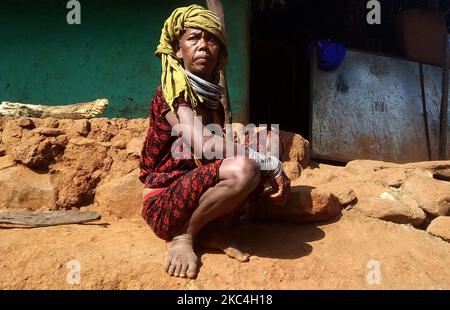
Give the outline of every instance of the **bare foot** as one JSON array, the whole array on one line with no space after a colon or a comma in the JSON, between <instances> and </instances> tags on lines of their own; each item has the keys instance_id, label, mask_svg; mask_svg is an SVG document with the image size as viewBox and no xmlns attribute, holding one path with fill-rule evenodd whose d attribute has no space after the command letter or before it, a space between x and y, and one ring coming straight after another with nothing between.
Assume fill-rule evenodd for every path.
<instances>
[{"instance_id":1,"label":"bare foot","mask_svg":"<svg viewBox=\"0 0 450 310\"><path fill-rule=\"evenodd\" d=\"M197 263L198 259L194 252L193 247L192 236L184 234L174 238L170 245L170 248L166 256L164 267L167 273L171 276L185 278L186 276L190 278L194 278L197 273Z\"/></svg>"}]
</instances>

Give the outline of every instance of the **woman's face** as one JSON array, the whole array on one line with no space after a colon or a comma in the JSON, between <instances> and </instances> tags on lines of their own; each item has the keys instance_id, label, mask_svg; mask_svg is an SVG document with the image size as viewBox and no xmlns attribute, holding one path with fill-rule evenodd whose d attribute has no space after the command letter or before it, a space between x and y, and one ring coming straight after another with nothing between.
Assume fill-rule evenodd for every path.
<instances>
[{"instance_id":1,"label":"woman's face","mask_svg":"<svg viewBox=\"0 0 450 310\"><path fill-rule=\"evenodd\" d=\"M212 75L218 64L221 48L221 42L212 34L203 30L192 28L187 28L183 35L181 36L178 50L177 50L176 54L179 60L183 62L185 69L194 74L208 81L211 81Z\"/></svg>"}]
</instances>

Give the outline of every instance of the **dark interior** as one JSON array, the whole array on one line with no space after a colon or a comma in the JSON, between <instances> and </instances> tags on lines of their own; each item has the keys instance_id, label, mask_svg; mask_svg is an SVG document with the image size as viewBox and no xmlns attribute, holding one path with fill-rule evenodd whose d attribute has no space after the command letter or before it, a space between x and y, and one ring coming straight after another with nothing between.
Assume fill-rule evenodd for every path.
<instances>
[{"instance_id":1,"label":"dark interior","mask_svg":"<svg viewBox=\"0 0 450 310\"><path fill-rule=\"evenodd\" d=\"M394 22L397 14L406 8L438 8L447 12L450 0L441 1L393 0L381 1L381 25L369 25L365 20L369 11L366 7L367 0L342 0L338 1L318 0L252 0L251 37L250 121L255 124L280 124L281 129L299 133L306 138L310 137L310 65L311 47L316 39L328 39L343 43L346 47L403 57L402 53L396 48ZM447 14L447 26L449 20Z\"/></svg>"}]
</instances>

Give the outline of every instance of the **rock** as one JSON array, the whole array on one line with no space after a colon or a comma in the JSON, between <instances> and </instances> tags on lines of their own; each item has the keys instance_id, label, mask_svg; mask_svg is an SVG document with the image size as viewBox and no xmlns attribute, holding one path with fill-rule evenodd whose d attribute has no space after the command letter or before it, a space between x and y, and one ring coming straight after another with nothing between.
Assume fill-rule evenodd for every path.
<instances>
[{"instance_id":1,"label":"rock","mask_svg":"<svg viewBox=\"0 0 450 310\"><path fill-rule=\"evenodd\" d=\"M350 162L346 164L346 169L354 172L355 173L370 173L382 170L388 168L397 168L401 167L401 164L390 163L386 162L370 160L355 160Z\"/></svg>"},{"instance_id":2,"label":"rock","mask_svg":"<svg viewBox=\"0 0 450 310\"><path fill-rule=\"evenodd\" d=\"M291 188L291 193L287 203L283 206L277 206L270 203L266 200L258 202L253 214L251 214L251 217L263 219L275 220L283 220L299 222L305 221L309 222L330 220L338 215L341 209L341 206L338 200L332 193L319 189L307 186L296 186Z\"/></svg>"},{"instance_id":3,"label":"rock","mask_svg":"<svg viewBox=\"0 0 450 310\"><path fill-rule=\"evenodd\" d=\"M402 165L406 168L409 168L425 170L432 171L432 172L444 169L449 169L450 167L450 161L446 160L448 161L431 161L419 162L409 163Z\"/></svg>"},{"instance_id":4,"label":"rock","mask_svg":"<svg viewBox=\"0 0 450 310\"><path fill-rule=\"evenodd\" d=\"M283 155L281 158L283 162L290 161L295 161L299 163L302 168L306 168L310 160L310 145L308 140L304 139L301 135L290 132L280 130L280 141L282 145L283 151Z\"/></svg>"},{"instance_id":5,"label":"rock","mask_svg":"<svg viewBox=\"0 0 450 310\"><path fill-rule=\"evenodd\" d=\"M99 143L93 139L85 138L73 138L69 140L69 144L72 144L78 146L84 147L97 145Z\"/></svg>"},{"instance_id":6,"label":"rock","mask_svg":"<svg viewBox=\"0 0 450 310\"><path fill-rule=\"evenodd\" d=\"M320 188L318 189L332 193L333 195L337 197L341 205L341 206L345 206L355 201L357 198L355 191L347 184L345 183L329 183L317 187Z\"/></svg>"},{"instance_id":7,"label":"rock","mask_svg":"<svg viewBox=\"0 0 450 310\"><path fill-rule=\"evenodd\" d=\"M18 145L12 149L12 156L15 161L31 168L47 168L49 164L51 156L51 145L46 141L42 138L36 137L32 137L26 141L28 143L22 143Z\"/></svg>"},{"instance_id":8,"label":"rock","mask_svg":"<svg viewBox=\"0 0 450 310\"><path fill-rule=\"evenodd\" d=\"M450 181L450 168L446 168L448 169L441 169L434 172L433 173L433 177L436 179L446 181Z\"/></svg>"},{"instance_id":9,"label":"rock","mask_svg":"<svg viewBox=\"0 0 450 310\"><path fill-rule=\"evenodd\" d=\"M443 181L437 180L433 178L419 175L411 175L405 182L402 187L402 190L409 196L417 202L419 206L427 212L435 216L445 216L450 214L450 183Z\"/></svg>"},{"instance_id":10,"label":"rock","mask_svg":"<svg viewBox=\"0 0 450 310\"><path fill-rule=\"evenodd\" d=\"M34 129L33 131L41 135L49 137L55 137L64 134L65 132L61 130L53 128L41 127Z\"/></svg>"},{"instance_id":11,"label":"rock","mask_svg":"<svg viewBox=\"0 0 450 310\"><path fill-rule=\"evenodd\" d=\"M370 217L401 224L410 224L416 227L424 223L426 219L426 215L418 206L414 207L410 205L405 205L386 192L379 197L378 197L361 200L360 199L354 208L365 215Z\"/></svg>"},{"instance_id":12,"label":"rock","mask_svg":"<svg viewBox=\"0 0 450 310\"><path fill-rule=\"evenodd\" d=\"M281 161L286 162L298 162L302 168L307 168L310 158L310 147L309 142L300 135L290 132L279 130L279 156ZM241 124L233 122L232 127L236 142L240 143L244 143L244 141L249 140L248 143L251 145L258 143L256 137L252 138L246 139L246 135L250 134L243 129L247 129ZM260 150L264 152L264 150L269 150L273 139L271 135L268 135L266 145L261 145ZM255 133L265 130L263 127L257 127L253 129Z\"/></svg>"},{"instance_id":13,"label":"rock","mask_svg":"<svg viewBox=\"0 0 450 310\"><path fill-rule=\"evenodd\" d=\"M91 129L91 124L88 120L84 119L82 120L78 120L74 121L72 128L80 135L86 137L89 133Z\"/></svg>"},{"instance_id":14,"label":"rock","mask_svg":"<svg viewBox=\"0 0 450 310\"><path fill-rule=\"evenodd\" d=\"M408 176L405 168L386 168L388 169L384 169L376 171L372 174L372 180L375 182L387 187L393 187L398 188L401 186Z\"/></svg>"},{"instance_id":15,"label":"rock","mask_svg":"<svg viewBox=\"0 0 450 310\"><path fill-rule=\"evenodd\" d=\"M135 137L130 140L126 146L127 153L135 155L140 156L142 149L144 141L144 139Z\"/></svg>"},{"instance_id":16,"label":"rock","mask_svg":"<svg viewBox=\"0 0 450 310\"><path fill-rule=\"evenodd\" d=\"M295 180L302 183L298 185L306 185L315 187L320 186L324 184L341 182L342 178L333 173L328 172L324 172L320 170L316 169L307 168L302 171L301 179Z\"/></svg>"},{"instance_id":17,"label":"rock","mask_svg":"<svg viewBox=\"0 0 450 310\"><path fill-rule=\"evenodd\" d=\"M439 180L450 181L450 161L425 161L427 162L422 162L410 163L403 165L407 168L409 168L417 170L428 171L428 174Z\"/></svg>"},{"instance_id":18,"label":"rock","mask_svg":"<svg viewBox=\"0 0 450 310\"><path fill-rule=\"evenodd\" d=\"M127 143L124 141L117 141L112 144L112 145L114 148L122 150L127 148Z\"/></svg>"},{"instance_id":19,"label":"rock","mask_svg":"<svg viewBox=\"0 0 450 310\"><path fill-rule=\"evenodd\" d=\"M98 141L103 142L110 142L112 138L119 134L118 126L116 124L113 120L97 119L92 119L91 122L91 133L90 131L91 136Z\"/></svg>"},{"instance_id":20,"label":"rock","mask_svg":"<svg viewBox=\"0 0 450 310\"><path fill-rule=\"evenodd\" d=\"M138 180L139 173L139 169L137 169L126 175L99 186L96 191L95 200L98 204L112 214L120 218L140 217L142 206L142 198L143 184Z\"/></svg>"},{"instance_id":21,"label":"rock","mask_svg":"<svg viewBox=\"0 0 450 310\"><path fill-rule=\"evenodd\" d=\"M92 204L95 193L95 188L99 180L93 179L93 175L85 170L77 170L68 168L68 169L52 174L52 179L58 189L58 193L59 193L57 202L58 209L70 209L85 206Z\"/></svg>"},{"instance_id":22,"label":"rock","mask_svg":"<svg viewBox=\"0 0 450 310\"><path fill-rule=\"evenodd\" d=\"M47 174L40 174L22 166L15 166L0 171L0 209L16 209L39 210L52 210L56 209L56 191L50 180L50 176Z\"/></svg>"},{"instance_id":23,"label":"rock","mask_svg":"<svg viewBox=\"0 0 450 310\"><path fill-rule=\"evenodd\" d=\"M288 162L283 162L283 165L284 171L287 176L290 180L293 180L299 178L301 174L302 170L301 166L298 162L294 161L286 161Z\"/></svg>"},{"instance_id":24,"label":"rock","mask_svg":"<svg viewBox=\"0 0 450 310\"><path fill-rule=\"evenodd\" d=\"M60 143L56 140L45 139L41 137L33 136L28 139L24 140L18 145L12 149L12 156L15 161L23 164L30 168L39 169L48 169L48 166L53 162L55 157L63 153L66 145Z\"/></svg>"},{"instance_id":25,"label":"rock","mask_svg":"<svg viewBox=\"0 0 450 310\"><path fill-rule=\"evenodd\" d=\"M12 158L8 155L7 155L0 158L0 170L2 170L15 166L16 164Z\"/></svg>"},{"instance_id":26,"label":"rock","mask_svg":"<svg viewBox=\"0 0 450 310\"><path fill-rule=\"evenodd\" d=\"M2 144L4 144L8 150L9 148L10 143L12 144L16 143L16 141L22 137L22 134L23 130L17 123L17 119L5 119L3 123L3 128L1 137L2 141Z\"/></svg>"},{"instance_id":27,"label":"rock","mask_svg":"<svg viewBox=\"0 0 450 310\"><path fill-rule=\"evenodd\" d=\"M52 175L52 180L58 189L59 193L57 203L58 207L67 209L85 206L92 204L94 200L96 186L101 181L100 178L103 172L110 168L104 165L113 160L108 155L104 148L92 148L88 147L80 148L69 145L64 155L64 161L60 161L52 165L50 172Z\"/></svg>"},{"instance_id":28,"label":"rock","mask_svg":"<svg viewBox=\"0 0 450 310\"><path fill-rule=\"evenodd\" d=\"M43 125L44 127L57 128L59 127L59 121L57 119L49 118L45 118L43 122Z\"/></svg>"},{"instance_id":29,"label":"rock","mask_svg":"<svg viewBox=\"0 0 450 310\"><path fill-rule=\"evenodd\" d=\"M23 128L30 129L36 128L35 127L35 125L31 119L27 118L20 118L18 122L18 125Z\"/></svg>"},{"instance_id":30,"label":"rock","mask_svg":"<svg viewBox=\"0 0 450 310\"><path fill-rule=\"evenodd\" d=\"M450 216L440 216L433 220L427 229L427 232L433 235L441 238L445 240L450 242Z\"/></svg>"},{"instance_id":31,"label":"rock","mask_svg":"<svg viewBox=\"0 0 450 310\"><path fill-rule=\"evenodd\" d=\"M6 154L6 147L2 144L0 144L0 157L5 156Z\"/></svg>"}]
</instances>

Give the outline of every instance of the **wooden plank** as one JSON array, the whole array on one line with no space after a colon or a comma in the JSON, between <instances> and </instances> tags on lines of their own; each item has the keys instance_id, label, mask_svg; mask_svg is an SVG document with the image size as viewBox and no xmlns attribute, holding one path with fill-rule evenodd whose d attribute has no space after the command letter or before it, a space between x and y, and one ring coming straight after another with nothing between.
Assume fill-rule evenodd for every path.
<instances>
[{"instance_id":1,"label":"wooden plank","mask_svg":"<svg viewBox=\"0 0 450 310\"><path fill-rule=\"evenodd\" d=\"M15 224L36 227L41 227L74 224L80 224L99 220L101 217L97 212L93 211L82 212L76 211L45 211L41 212L21 211L8 211L6 212L0 212L0 224Z\"/></svg>"},{"instance_id":2,"label":"wooden plank","mask_svg":"<svg viewBox=\"0 0 450 310\"><path fill-rule=\"evenodd\" d=\"M50 117L60 119L75 119L92 118L99 114L103 113L109 103L108 99L97 99L95 101L58 106L33 105L33 104L16 103L4 101L0 106L0 116L28 117L43 118Z\"/></svg>"},{"instance_id":3,"label":"wooden plank","mask_svg":"<svg viewBox=\"0 0 450 310\"><path fill-rule=\"evenodd\" d=\"M224 107L225 115L225 124L232 124L232 112L229 97L228 87L227 83L226 74L223 68L220 73L220 80L219 84L225 89L225 93L222 99L222 103ZM206 0L207 8L216 14L219 18L223 24L224 28L225 37L227 38L226 22L225 17L224 9L221 0Z\"/></svg>"}]
</instances>

